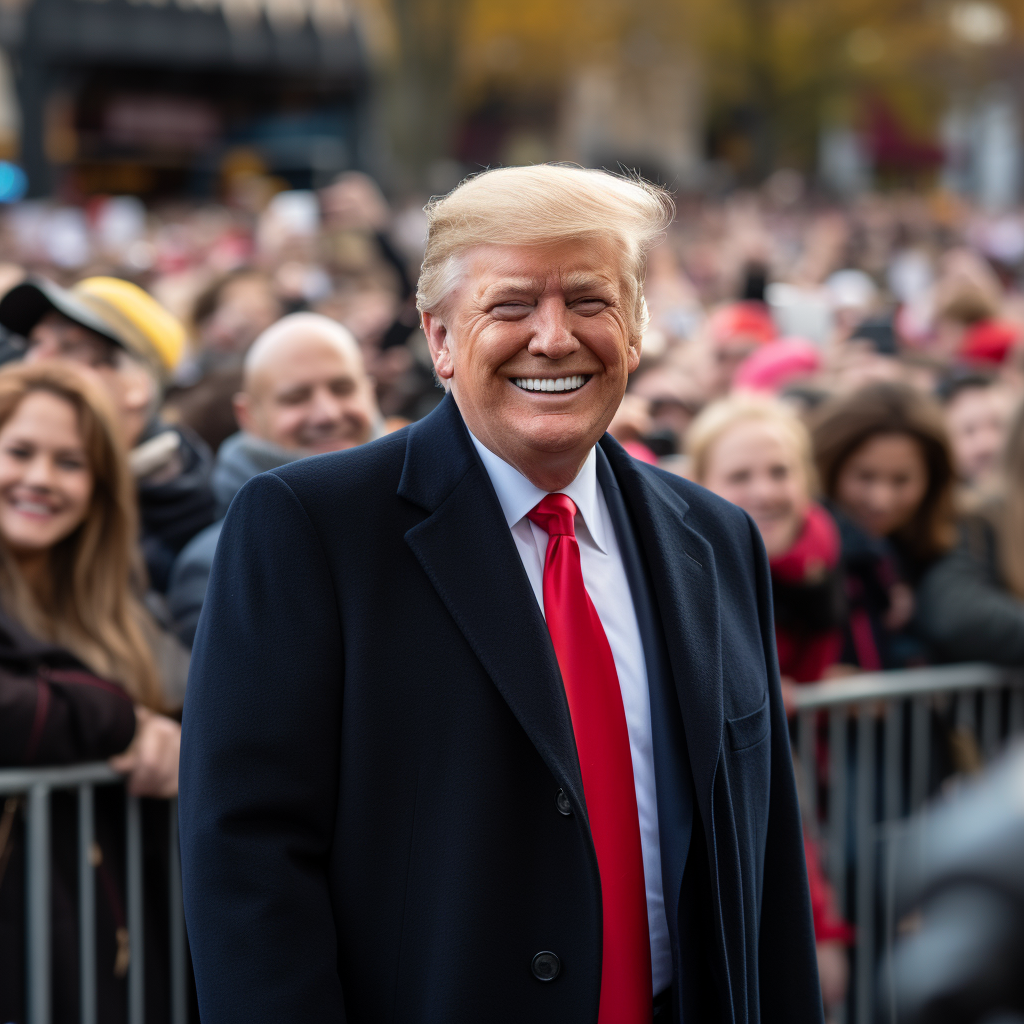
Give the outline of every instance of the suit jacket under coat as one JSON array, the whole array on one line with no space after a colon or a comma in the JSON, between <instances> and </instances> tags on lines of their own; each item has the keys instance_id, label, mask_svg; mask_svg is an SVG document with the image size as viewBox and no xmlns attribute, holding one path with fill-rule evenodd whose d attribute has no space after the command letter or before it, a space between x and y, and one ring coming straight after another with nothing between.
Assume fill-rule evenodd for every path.
<instances>
[{"instance_id":1,"label":"suit jacket under coat","mask_svg":"<svg viewBox=\"0 0 1024 1024\"><path fill-rule=\"evenodd\" d=\"M181 839L187 920L204 1024L384 1022L592 1024L597 1020L602 949L600 884L568 709L550 637L497 500L451 396L433 414L407 429L357 449L304 460L252 479L239 493L227 515L197 636L184 714L180 788ZM662 857L675 967L673 1019L688 1024L818 1024L821 1012L799 818L775 656L768 567L758 532L745 513L691 483L634 461L606 435L601 463L617 484L641 553L669 668L670 717L681 711L677 751L658 750L660 716L655 727L659 819L665 794L679 793L691 831L673 853L663 822ZM530 972L535 953L556 952L563 968L554 982L540 982ZM558 813L557 790L567 793L575 814Z\"/></svg>"}]
</instances>

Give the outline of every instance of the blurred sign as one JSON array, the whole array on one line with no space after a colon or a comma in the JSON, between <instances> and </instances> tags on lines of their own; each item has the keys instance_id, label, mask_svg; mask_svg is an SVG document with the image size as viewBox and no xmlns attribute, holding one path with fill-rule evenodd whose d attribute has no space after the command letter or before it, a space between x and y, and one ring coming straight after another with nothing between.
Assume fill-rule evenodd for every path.
<instances>
[{"instance_id":1,"label":"blurred sign","mask_svg":"<svg viewBox=\"0 0 1024 1024\"><path fill-rule=\"evenodd\" d=\"M115 145L148 149L197 152L207 148L220 137L221 129L220 120L215 109L204 101L187 97L143 95L120 95L112 98L105 111L103 128L106 139Z\"/></svg>"}]
</instances>

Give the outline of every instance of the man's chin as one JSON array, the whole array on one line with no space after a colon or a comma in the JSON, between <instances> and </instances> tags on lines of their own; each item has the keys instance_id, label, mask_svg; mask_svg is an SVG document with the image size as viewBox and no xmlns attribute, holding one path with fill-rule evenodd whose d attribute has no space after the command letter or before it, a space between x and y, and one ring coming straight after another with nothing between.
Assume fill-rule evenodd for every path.
<instances>
[{"instance_id":1,"label":"man's chin","mask_svg":"<svg viewBox=\"0 0 1024 1024\"><path fill-rule=\"evenodd\" d=\"M345 438L326 440L311 443L303 446L303 450L311 454L327 454L352 448L364 443L361 439L353 438Z\"/></svg>"}]
</instances>

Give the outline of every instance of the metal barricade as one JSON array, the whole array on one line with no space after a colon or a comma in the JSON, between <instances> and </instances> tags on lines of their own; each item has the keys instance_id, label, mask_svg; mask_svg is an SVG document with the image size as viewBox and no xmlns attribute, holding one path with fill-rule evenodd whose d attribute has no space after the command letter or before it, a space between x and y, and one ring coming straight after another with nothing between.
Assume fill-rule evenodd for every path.
<instances>
[{"instance_id":1,"label":"metal barricade","mask_svg":"<svg viewBox=\"0 0 1024 1024\"><path fill-rule=\"evenodd\" d=\"M77 790L78 817L79 985L82 1024L98 1024L97 1007L96 919L94 863L94 786L123 784L123 777L103 762L65 767L0 770L0 796L26 794L26 998L27 1024L50 1024L52 1013L51 928L50 797L53 790ZM140 799L126 794L127 925L129 948L128 979L128 1024L145 1024L143 889L143 853ZM168 802L169 823L170 962L171 1024L187 1024L186 942L182 902L176 799Z\"/></svg>"},{"instance_id":2,"label":"metal barricade","mask_svg":"<svg viewBox=\"0 0 1024 1024\"><path fill-rule=\"evenodd\" d=\"M894 877L900 822L918 813L943 779L937 742L949 747L948 758L957 773L977 770L1003 748L1011 737L1024 732L1024 672L980 664L966 664L860 675L797 688L796 756L805 818L819 832L837 902L857 931L850 994L837 1020L868 1024L875 1020L876 981L880 953L891 948L895 936Z\"/></svg>"}]
</instances>

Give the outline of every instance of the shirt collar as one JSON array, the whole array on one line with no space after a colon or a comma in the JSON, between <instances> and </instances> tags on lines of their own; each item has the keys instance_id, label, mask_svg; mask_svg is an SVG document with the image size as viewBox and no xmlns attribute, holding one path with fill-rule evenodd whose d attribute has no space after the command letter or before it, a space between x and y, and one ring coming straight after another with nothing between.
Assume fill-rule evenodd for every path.
<instances>
[{"instance_id":1,"label":"shirt collar","mask_svg":"<svg viewBox=\"0 0 1024 1024\"><path fill-rule=\"evenodd\" d=\"M470 437L489 476L510 529L526 516L548 492L537 487L514 467L492 452L469 431ZM564 493L572 499L593 541L603 553L607 553L603 521L598 513L598 484L596 468L596 450L592 448L576 478L557 493Z\"/></svg>"}]
</instances>

